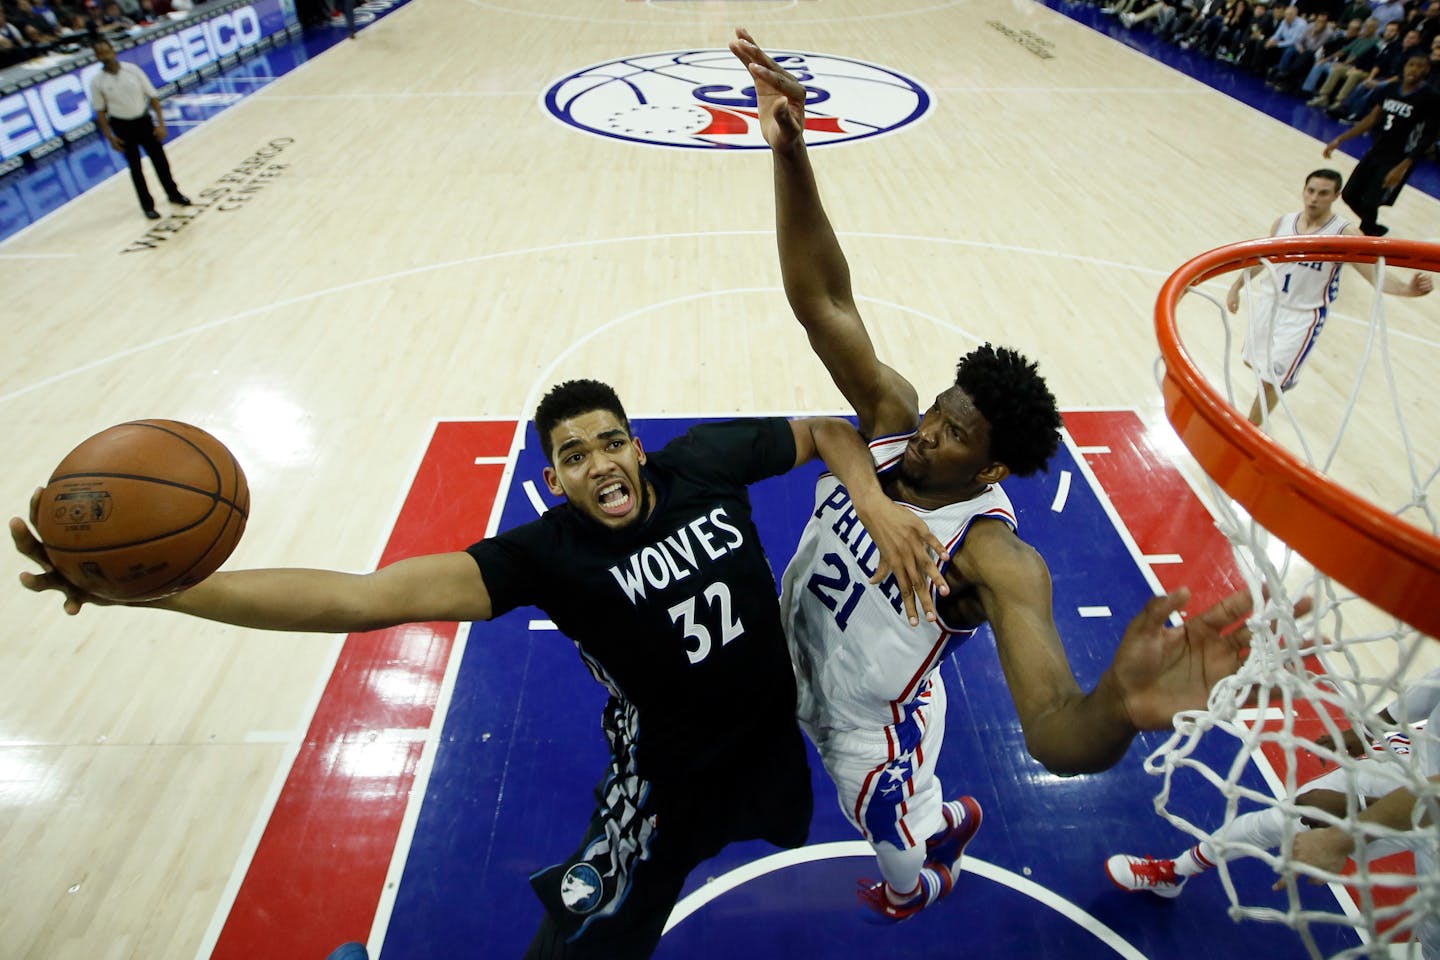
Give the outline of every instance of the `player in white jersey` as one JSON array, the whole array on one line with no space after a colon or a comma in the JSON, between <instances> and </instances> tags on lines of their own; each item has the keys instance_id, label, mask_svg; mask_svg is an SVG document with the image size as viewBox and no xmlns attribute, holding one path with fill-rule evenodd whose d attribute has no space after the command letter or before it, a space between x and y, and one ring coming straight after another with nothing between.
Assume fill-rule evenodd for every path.
<instances>
[{"instance_id":1,"label":"player in white jersey","mask_svg":"<svg viewBox=\"0 0 1440 960\"><path fill-rule=\"evenodd\" d=\"M1288 391L1296 384L1302 366L1323 329L1328 307L1338 292L1341 263L1332 261L1274 263L1273 269L1260 264L1238 273L1228 292L1227 306L1231 313L1238 313L1241 290L1248 278L1260 277L1258 283L1252 280L1247 331L1242 354L1245 363L1254 371L1262 386L1249 411L1249 420L1260 427L1278 401L1277 390ZM1361 236L1360 230L1331 210L1341 191L1342 176L1334 170L1322 169L1310 173L1303 186L1303 210L1281 216L1271 225L1270 237L1338 235ZM1385 277L1384 292L1404 296L1419 296L1429 292L1432 284L1428 275L1416 273L1408 282L1391 273ZM1353 265L1374 284L1374 265Z\"/></svg>"},{"instance_id":2,"label":"player in white jersey","mask_svg":"<svg viewBox=\"0 0 1440 960\"><path fill-rule=\"evenodd\" d=\"M1411 819L1416 779L1440 780L1440 668L1411 684L1378 717L1385 731L1377 737L1347 732L1345 752L1366 758L1349 771L1341 766L1302 785L1292 808L1316 808L1338 818L1345 818L1354 793L1358 820L1412 833L1369 840L1363 856L1371 860L1406 849L1414 854L1416 876L1434 876L1437 869L1437 833L1434 827L1415 831ZM1278 849L1289 831L1289 814L1279 806L1269 806L1239 816L1171 860L1117 853L1106 861L1105 869L1112 882L1123 889L1171 898L1179 896L1189 879L1213 868L1221 855L1221 844L1244 844L1261 849ZM1355 852L1354 832L1304 818L1306 824L1318 828L1295 835L1292 859L1339 873L1347 857ZM1440 916L1432 912L1417 925L1426 960L1440 960ZM1429 805L1435 805L1436 790L1429 790ZM1330 747L1327 737L1317 742Z\"/></svg>"},{"instance_id":3,"label":"player in white jersey","mask_svg":"<svg viewBox=\"0 0 1440 960\"><path fill-rule=\"evenodd\" d=\"M933 769L944 730L944 692L937 669L950 646L988 620L1029 752L1053 772L1066 775L1108 768L1121 758L1139 729L1169 728L1175 711L1204 705L1211 683L1236 669L1249 631L1221 632L1249 610L1249 592L1237 593L1177 628L1164 625L1190 598L1186 590L1152 599L1127 627L1096 689L1084 693L1074 678L1053 620L1049 571L1038 553L1018 538L1001 480L1042 470L1058 445L1060 420L1054 399L1033 363L1011 350L982 346L960 360L955 379L921 416L915 387L877 358L850 288L848 266L823 209L803 140L805 90L741 30L730 47L754 79L762 129L773 153L780 257L787 296L814 349L851 405L875 453L883 491L921 517L945 546L932 612L923 626L905 614L894 585L874 568L872 535L848 507L844 485L823 477L798 555L787 570L782 607L799 683L801 718L836 783L842 806L876 851L884 881L862 885L861 902L886 920L902 920L937 902L955 886L962 852L980 822L980 806L970 797L946 803Z\"/></svg>"},{"instance_id":4,"label":"player in white jersey","mask_svg":"<svg viewBox=\"0 0 1440 960\"><path fill-rule=\"evenodd\" d=\"M933 771L943 742L946 692L938 667L949 651L976 632L970 622L950 623L941 603L935 620L907 628L899 618L901 597L889 579L866 589L876 570L876 547L860 522L849 492L836 476L825 474L817 483L814 509L783 580L782 613L797 678L798 716L836 786L842 812L875 848L882 875L890 889L913 890L917 875L937 901L958 879L961 854L981 823L982 811L972 796L945 803L942 785ZM915 511L950 555L959 545L975 520L991 519L1016 529L1015 512L1000 485L991 483L972 498ZM914 434L876 439L870 446L880 476L899 469ZM864 884L861 894L883 914L902 913L880 897L875 885ZM979 363L997 355L984 350L975 352Z\"/></svg>"}]
</instances>

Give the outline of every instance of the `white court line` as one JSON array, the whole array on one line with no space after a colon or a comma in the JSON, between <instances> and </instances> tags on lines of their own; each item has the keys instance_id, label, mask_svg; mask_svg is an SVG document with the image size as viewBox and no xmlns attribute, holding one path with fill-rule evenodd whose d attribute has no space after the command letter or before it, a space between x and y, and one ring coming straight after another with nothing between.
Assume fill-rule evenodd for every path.
<instances>
[{"instance_id":1,"label":"white court line","mask_svg":"<svg viewBox=\"0 0 1440 960\"><path fill-rule=\"evenodd\" d=\"M1177 564L1185 562L1181 554L1162 554L1144 555L1143 559L1147 564L1154 565Z\"/></svg>"},{"instance_id":2,"label":"white court line","mask_svg":"<svg viewBox=\"0 0 1440 960\"><path fill-rule=\"evenodd\" d=\"M1069 470L1062 470L1057 491L1051 505L1052 512L1062 512L1067 501L1071 485L1072 475Z\"/></svg>"},{"instance_id":3,"label":"white court line","mask_svg":"<svg viewBox=\"0 0 1440 960\"><path fill-rule=\"evenodd\" d=\"M288 730L257 730L246 732L242 742L249 743L299 743L303 737L304 731Z\"/></svg>"},{"instance_id":4,"label":"white court line","mask_svg":"<svg viewBox=\"0 0 1440 960\"><path fill-rule=\"evenodd\" d=\"M506 464L510 461L508 456L493 456L489 457L478 457L474 458L474 465L487 465Z\"/></svg>"},{"instance_id":5,"label":"white court line","mask_svg":"<svg viewBox=\"0 0 1440 960\"><path fill-rule=\"evenodd\" d=\"M368 101L389 99L394 100L441 98L492 98L522 96L528 98L534 97L534 90L522 91L455 91L401 92L385 93L381 92L318 94L277 94L267 95L267 101L338 101L361 100Z\"/></svg>"},{"instance_id":6,"label":"white court line","mask_svg":"<svg viewBox=\"0 0 1440 960\"><path fill-rule=\"evenodd\" d=\"M854 840L813 845L770 855L737 868L710 881L684 898L673 908L664 930L665 934L710 902L745 883L781 869L805 863L823 860L859 857L872 860L874 853L866 841ZM966 856L962 862L962 872L973 874L1017 891L1067 918L1126 960L1147 960L1144 954L1119 934L1080 907L1043 886L1011 871L972 856Z\"/></svg>"},{"instance_id":7,"label":"white court line","mask_svg":"<svg viewBox=\"0 0 1440 960\"><path fill-rule=\"evenodd\" d=\"M530 480L524 480L522 486L527 498L537 515L542 515L548 511L548 507L540 495L534 482Z\"/></svg>"},{"instance_id":8,"label":"white court line","mask_svg":"<svg viewBox=\"0 0 1440 960\"><path fill-rule=\"evenodd\" d=\"M640 242L673 241L697 238L750 237L774 238L773 227L761 230L691 231L566 241L483 254L433 263L369 277L286 298L211 320L110 354L0 395L0 404L124 358L202 332L292 306L318 300L336 294L433 272L524 256ZM1161 277L1168 275L1165 271L1075 254L990 242L899 234L858 232L838 234L840 238L880 239L914 241L1038 257L1118 269ZM906 312L922 317L980 343L984 339L956 325L924 313L900 307ZM655 307L675 305L696 297L716 295L712 292L678 297L641 308L637 313L609 321L607 327ZM268 92L245 98L228 109L240 109L262 97L272 97ZM776 292L776 286L736 289L728 292ZM877 298L855 297L859 301L898 306ZM38 221L8 239L7 243L37 225Z\"/></svg>"},{"instance_id":9,"label":"white court line","mask_svg":"<svg viewBox=\"0 0 1440 960\"><path fill-rule=\"evenodd\" d=\"M1080 617L1085 618L1107 618L1112 616L1111 609L1107 606L1099 605L1097 606L1081 606L1076 608Z\"/></svg>"},{"instance_id":10,"label":"white court line","mask_svg":"<svg viewBox=\"0 0 1440 960\"><path fill-rule=\"evenodd\" d=\"M1075 449L1076 453L1083 456L1105 454L1109 454L1111 450L1110 446L1100 445L1094 446L1077 446Z\"/></svg>"},{"instance_id":11,"label":"white court line","mask_svg":"<svg viewBox=\"0 0 1440 960\"><path fill-rule=\"evenodd\" d=\"M528 624L529 631L554 631L558 630L553 621L542 619L531 619Z\"/></svg>"}]
</instances>

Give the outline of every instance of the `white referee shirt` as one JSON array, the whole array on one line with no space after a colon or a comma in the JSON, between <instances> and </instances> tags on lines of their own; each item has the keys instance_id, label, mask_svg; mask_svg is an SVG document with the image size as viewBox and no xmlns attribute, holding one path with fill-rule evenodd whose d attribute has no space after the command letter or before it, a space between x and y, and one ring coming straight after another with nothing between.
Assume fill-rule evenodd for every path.
<instances>
[{"instance_id":1,"label":"white referee shirt","mask_svg":"<svg viewBox=\"0 0 1440 960\"><path fill-rule=\"evenodd\" d=\"M147 112L150 99L158 96L147 75L138 67L122 60L119 64L119 72L112 74L103 69L95 74L91 82L90 96L92 108L97 112L105 111L112 119L131 120L138 119Z\"/></svg>"}]
</instances>

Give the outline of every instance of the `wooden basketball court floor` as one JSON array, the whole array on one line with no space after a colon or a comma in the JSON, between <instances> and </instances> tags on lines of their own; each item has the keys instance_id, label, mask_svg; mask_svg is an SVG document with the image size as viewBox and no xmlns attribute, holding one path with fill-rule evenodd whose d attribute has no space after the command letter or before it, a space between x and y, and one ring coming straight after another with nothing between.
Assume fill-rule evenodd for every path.
<instances>
[{"instance_id":1,"label":"wooden basketball court floor","mask_svg":"<svg viewBox=\"0 0 1440 960\"><path fill-rule=\"evenodd\" d=\"M1321 163L1320 142L1048 8L1019 0L643 2L639 0L416 0L187 134L168 150L183 188L212 200L158 238L139 215L126 177L113 178L0 245L5 337L0 415L9 456L0 491L16 513L70 446L111 423L154 416L191 421L222 437L246 467L254 497L249 529L229 566L295 565L357 570L422 550L451 549L534 515L538 454L524 424L540 392L565 377L594 376L614 383L652 446L698 417L843 411L777 288L768 156L761 150L683 150L592 134L547 115L542 95L555 82L597 64L657 52L720 50L738 22L771 47L873 63L920 82L932 101L925 117L885 134L815 149L815 164L880 353L926 392L943 388L957 354L989 338L1037 357L1067 413L1068 444L1047 475L1013 489L1023 527L1055 572L1057 616L1082 683L1092 683L1128 615L1154 589L1186 581L1212 599L1230 575L1155 389L1152 303L1161 279L1193 253L1263 232ZM539 913L525 878L572 848L599 764L598 693L564 641L523 611L473 628L434 624L353 637L264 634L119 607L64 617L56 599L0 590L0 957L321 957L341 940L361 939L383 957L518 956ZM1155 816L1141 758L1159 739L1143 737L1115 771L1062 782L1025 758L993 653L982 635L945 665L954 703L942 775L988 808L965 889L943 908L897 930L866 926L853 908L852 882L874 871L842 821L820 772L811 845L787 860L764 846L734 848L695 875L658 955L678 957L1012 954L1049 957L1302 955L1287 930L1227 920L1219 882L1193 884L1173 903L1111 890L1099 864L1116 850L1171 855L1186 841ZM1431 382L1440 366L1439 300L1389 301L1397 376L1421 450L1440 450ZM1294 400L1299 417L1330 417L1343 360L1359 348L1366 287L1354 277ZM755 492L775 569L783 567L810 493L800 473ZM1403 472L1395 438L1370 428L1346 465L1362 487ZM1440 206L1413 189L1386 218L1396 236L1436 239ZM1259 867L1236 875L1263 901L1270 875Z\"/></svg>"}]
</instances>

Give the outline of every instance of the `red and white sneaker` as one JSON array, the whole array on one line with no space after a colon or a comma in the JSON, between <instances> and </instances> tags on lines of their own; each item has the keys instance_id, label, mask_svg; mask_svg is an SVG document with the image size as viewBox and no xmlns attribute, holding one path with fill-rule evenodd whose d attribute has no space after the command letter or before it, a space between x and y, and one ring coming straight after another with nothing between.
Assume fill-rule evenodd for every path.
<instances>
[{"instance_id":1,"label":"red and white sneaker","mask_svg":"<svg viewBox=\"0 0 1440 960\"><path fill-rule=\"evenodd\" d=\"M982 824L983 814L981 807L973 797L967 795L945 803L942 809L947 826L944 830L927 840L926 866L947 872L952 884L959 882L963 852Z\"/></svg>"},{"instance_id":2,"label":"red and white sneaker","mask_svg":"<svg viewBox=\"0 0 1440 960\"><path fill-rule=\"evenodd\" d=\"M921 869L919 891L906 901L897 904L891 894L888 883L860 880L857 895L858 901L878 918L876 922L885 923L898 923L910 918L947 896L953 887L948 871L927 866Z\"/></svg>"},{"instance_id":3,"label":"red and white sneaker","mask_svg":"<svg viewBox=\"0 0 1440 960\"><path fill-rule=\"evenodd\" d=\"M1165 898L1176 898L1180 893L1187 878L1176 876L1174 860L1159 859L1122 854L1118 854L1106 859L1105 870L1111 881L1119 888L1133 892L1146 891Z\"/></svg>"}]
</instances>

